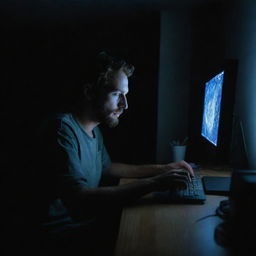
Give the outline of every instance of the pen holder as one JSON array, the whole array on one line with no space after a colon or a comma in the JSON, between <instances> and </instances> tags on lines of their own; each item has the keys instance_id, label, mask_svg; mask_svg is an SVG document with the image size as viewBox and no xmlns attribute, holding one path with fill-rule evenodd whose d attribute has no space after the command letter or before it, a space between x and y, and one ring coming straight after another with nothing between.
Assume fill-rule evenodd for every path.
<instances>
[{"instance_id":1,"label":"pen holder","mask_svg":"<svg viewBox=\"0 0 256 256\"><path fill-rule=\"evenodd\" d=\"M176 146L171 146L172 160L174 162L178 162L182 160L185 160L186 150L186 145L174 145Z\"/></svg>"}]
</instances>

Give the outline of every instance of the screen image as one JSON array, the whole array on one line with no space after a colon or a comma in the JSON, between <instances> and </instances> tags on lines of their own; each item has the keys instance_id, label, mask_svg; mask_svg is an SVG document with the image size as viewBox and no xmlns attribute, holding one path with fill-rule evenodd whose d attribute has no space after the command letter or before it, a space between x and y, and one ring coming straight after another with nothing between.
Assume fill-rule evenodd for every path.
<instances>
[{"instance_id":1,"label":"screen image","mask_svg":"<svg viewBox=\"0 0 256 256\"><path fill-rule=\"evenodd\" d=\"M218 138L219 123L220 115L221 100L222 96L222 91L224 76L224 71L217 75L207 82L205 84L204 106L203 111L203 117L201 135L214 145L217 146Z\"/></svg>"}]
</instances>

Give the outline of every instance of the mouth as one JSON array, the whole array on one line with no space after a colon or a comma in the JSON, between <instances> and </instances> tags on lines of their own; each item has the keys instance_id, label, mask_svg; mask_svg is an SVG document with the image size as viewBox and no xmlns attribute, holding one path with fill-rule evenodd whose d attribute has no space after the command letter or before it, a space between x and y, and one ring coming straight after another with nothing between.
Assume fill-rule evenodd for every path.
<instances>
[{"instance_id":1,"label":"mouth","mask_svg":"<svg viewBox=\"0 0 256 256\"><path fill-rule=\"evenodd\" d=\"M124 111L120 111L116 112L113 112L113 115L118 118L122 113Z\"/></svg>"}]
</instances>

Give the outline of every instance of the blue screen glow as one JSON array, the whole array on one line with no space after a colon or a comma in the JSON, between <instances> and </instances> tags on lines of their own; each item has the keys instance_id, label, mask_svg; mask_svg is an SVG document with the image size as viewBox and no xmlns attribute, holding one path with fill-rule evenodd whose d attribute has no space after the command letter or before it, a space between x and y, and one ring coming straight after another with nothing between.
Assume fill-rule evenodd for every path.
<instances>
[{"instance_id":1,"label":"blue screen glow","mask_svg":"<svg viewBox=\"0 0 256 256\"><path fill-rule=\"evenodd\" d=\"M204 104L203 115L202 128L201 135L204 137L209 141L216 146L217 146L218 136L219 125L220 113L221 99L222 95L222 91L224 76L224 71L217 75L207 82L205 84L205 89Z\"/></svg>"}]
</instances>

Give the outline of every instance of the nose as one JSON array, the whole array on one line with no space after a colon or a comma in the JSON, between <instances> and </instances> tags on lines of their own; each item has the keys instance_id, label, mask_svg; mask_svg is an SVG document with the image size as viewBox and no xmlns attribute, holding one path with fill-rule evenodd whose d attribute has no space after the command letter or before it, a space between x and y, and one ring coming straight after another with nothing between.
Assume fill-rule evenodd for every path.
<instances>
[{"instance_id":1,"label":"nose","mask_svg":"<svg viewBox=\"0 0 256 256\"><path fill-rule=\"evenodd\" d=\"M128 109L128 102L126 96L122 94L120 98L119 106L123 108L124 109Z\"/></svg>"}]
</instances>

